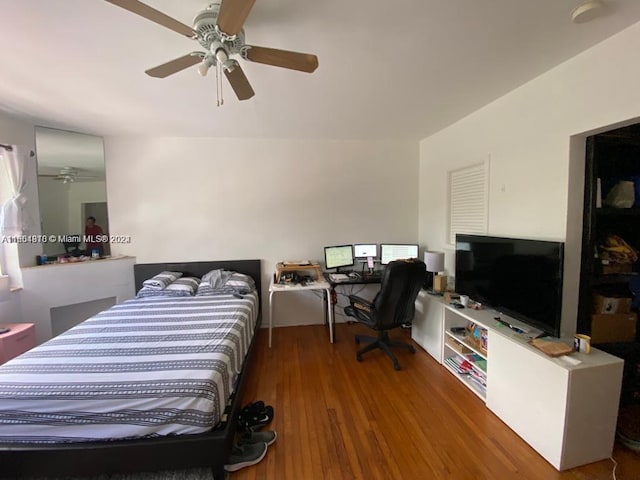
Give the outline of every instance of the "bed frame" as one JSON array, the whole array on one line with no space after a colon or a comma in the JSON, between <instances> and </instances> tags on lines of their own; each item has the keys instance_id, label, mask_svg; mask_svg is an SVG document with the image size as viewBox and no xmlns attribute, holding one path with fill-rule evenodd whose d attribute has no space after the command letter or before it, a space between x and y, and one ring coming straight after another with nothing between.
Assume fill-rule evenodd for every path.
<instances>
[{"instance_id":1,"label":"bed frame","mask_svg":"<svg viewBox=\"0 0 640 480\"><path fill-rule=\"evenodd\" d=\"M63 444L14 444L0 443L0 478L17 478L31 476L91 475L107 473L153 471L205 467L211 468L215 480L225 479L224 466L235 439L237 420L241 405L246 376L255 347L255 341L261 318L259 313L255 331L232 398L225 411L227 418L211 431L203 434L172 436L144 439ZM179 271L192 276L201 276L213 269L222 268L248 274L254 279L259 296L261 292L261 275L260 260L235 260L228 261L140 264L134 265L136 292L140 289L143 281L164 270Z\"/></svg>"}]
</instances>

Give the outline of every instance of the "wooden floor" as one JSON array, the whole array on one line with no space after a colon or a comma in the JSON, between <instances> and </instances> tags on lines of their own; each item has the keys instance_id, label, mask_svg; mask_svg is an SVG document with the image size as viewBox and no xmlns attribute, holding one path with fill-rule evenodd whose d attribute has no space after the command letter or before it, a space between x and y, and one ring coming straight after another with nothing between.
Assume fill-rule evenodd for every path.
<instances>
[{"instance_id":1,"label":"wooden floor","mask_svg":"<svg viewBox=\"0 0 640 480\"><path fill-rule=\"evenodd\" d=\"M259 334L255 359L249 373L245 401L262 400L274 406L275 418L269 428L277 430L278 438L261 463L231 474L231 480L396 479L408 480L435 479L516 479L520 480L575 479L612 479L613 463L607 460L564 472L560 474L485 407L482 402L425 352L418 347L415 355L398 350L397 355L403 370L395 372L389 359L380 351L367 353L362 364L355 360L354 333L369 333L363 326L338 324L336 344L330 345L325 326L277 328L273 333L273 349L267 348L267 332L263 329ZM616 473L618 480L640 479L640 455L617 445L613 456L619 463ZM391 336L410 341L409 332L400 330Z\"/></svg>"}]
</instances>

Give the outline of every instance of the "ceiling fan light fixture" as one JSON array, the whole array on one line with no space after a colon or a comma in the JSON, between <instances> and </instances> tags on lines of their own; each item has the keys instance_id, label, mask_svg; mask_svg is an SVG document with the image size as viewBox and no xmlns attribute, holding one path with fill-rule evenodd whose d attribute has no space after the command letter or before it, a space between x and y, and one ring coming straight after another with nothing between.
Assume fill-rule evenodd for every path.
<instances>
[{"instance_id":1,"label":"ceiling fan light fixture","mask_svg":"<svg viewBox=\"0 0 640 480\"><path fill-rule=\"evenodd\" d=\"M603 3L599 0L590 0L582 3L574 9L571 15L572 21L575 23L585 23L594 19L603 14L604 7Z\"/></svg>"},{"instance_id":2,"label":"ceiling fan light fixture","mask_svg":"<svg viewBox=\"0 0 640 480\"><path fill-rule=\"evenodd\" d=\"M203 77L207 75L208 71L211 66L207 59L204 59L200 64L198 67L198 73Z\"/></svg>"},{"instance_id":3,"label":"ceiling fan light fixture","mask_svg":"<svg viewBox=\"0 0 640 480\"><path fill-rule=\"evenodd\" d=\"M229 58L228 54L224 48L220 47L216 49L215 50L215 54L216 60L222 64L226 63L229 59Z\"/></svg>"}]
</instances>

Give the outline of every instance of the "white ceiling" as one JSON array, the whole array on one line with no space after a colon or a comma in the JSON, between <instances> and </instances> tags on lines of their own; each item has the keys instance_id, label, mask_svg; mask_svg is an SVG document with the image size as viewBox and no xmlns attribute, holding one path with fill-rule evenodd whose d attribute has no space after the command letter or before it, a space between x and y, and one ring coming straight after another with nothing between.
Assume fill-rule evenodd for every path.
<instances>
[{"instance_id":1,"label":"white ceiling","mask_svg":"<svg viewBox=\"0 0 640 480\"><path fill-rule=\"evenodd\" d=\"M223 107L215 106L215 74L201 78L194 67L162 80L146 76L144 70L200 48L195 42L101 0L0 0L2 23L0 30L0 109L25 116L34 123L106 135L174 135L179 136L364 139L369 138L418 139L426 137L569 58L640 20L640 0L606 0L609 14L586 24L572 24L570 14L581 0L258 0L245 24L246 43L318 54L320 66L312 75L239 60L257 95L253 99L239 103L225 82ZM208 5L206 0L146 0L148 4L189 25L196 12Z\"/></svg>"}]
</instances>

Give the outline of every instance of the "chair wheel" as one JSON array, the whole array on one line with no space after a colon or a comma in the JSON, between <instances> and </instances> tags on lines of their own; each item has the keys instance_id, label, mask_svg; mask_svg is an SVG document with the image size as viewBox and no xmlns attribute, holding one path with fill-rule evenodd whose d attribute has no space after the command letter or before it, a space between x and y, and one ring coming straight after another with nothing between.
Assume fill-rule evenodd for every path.
<instances>
[{"instance_id":1,"label":"chair wheel","mask_svg":"<svg viewBox=\"0 0 640 480\"><path fill-rule=\"evenodd\" d=\"M363 360L362 356L358 354L357 356L356 354L356 358L358 362L362 362Z\"/></svg>"},{"instance_id":2,"label":"chair wheel","mask_svg":"<svg viewBox=\"0 0 640 480\"><path fill-rule=\"evenodd\" d=\"M412 346L411 345L409 349L410 353L415 354L416 351L414 347Z\"/></svg>"},{"instance_id":3,"label":"chair wheel","mask_svg":"<svg viewBox=\"0 0 640 480\"><path fill-rule=\"evenodd\" d=\"M401 369L400 365L396 363L395 365L394 363L394 369L397 371Z\"/></svg>"},{"instance_id":4,"label":"chair wheel","mask_svg":"<svg viewBox=\"0 0 640 480\"><path fill-rule=\"evenodd\" d=\"M355 344L358 345L360 344L360 339L357 337L355 337Z\"/></svg>"}]
</instances>

